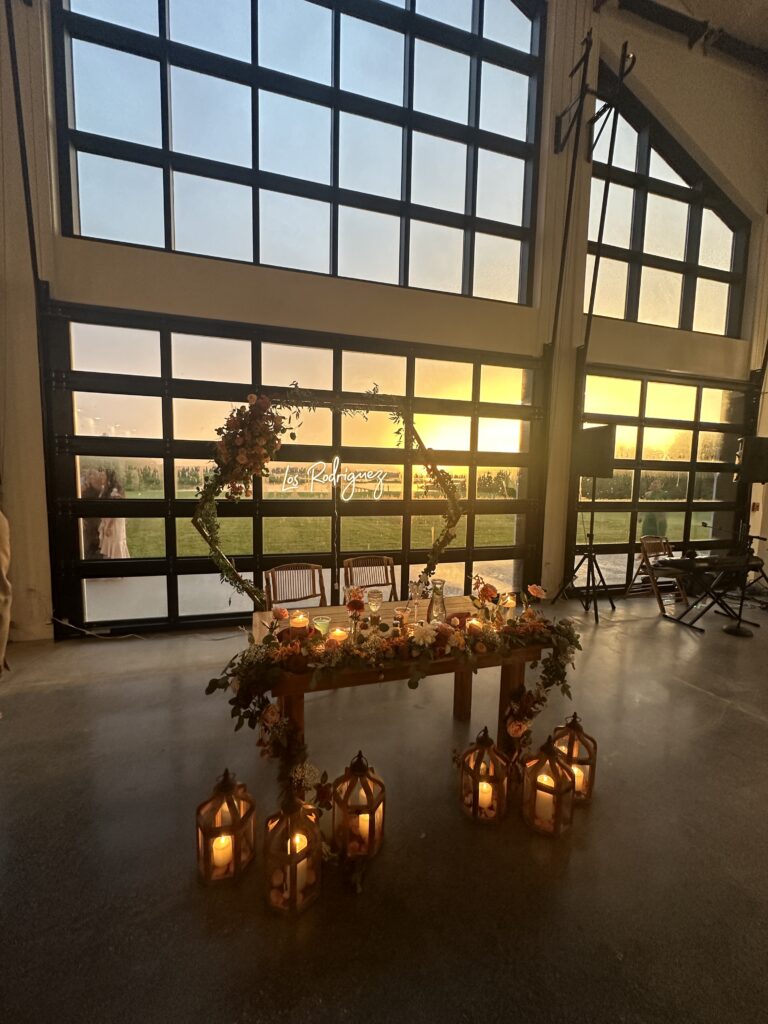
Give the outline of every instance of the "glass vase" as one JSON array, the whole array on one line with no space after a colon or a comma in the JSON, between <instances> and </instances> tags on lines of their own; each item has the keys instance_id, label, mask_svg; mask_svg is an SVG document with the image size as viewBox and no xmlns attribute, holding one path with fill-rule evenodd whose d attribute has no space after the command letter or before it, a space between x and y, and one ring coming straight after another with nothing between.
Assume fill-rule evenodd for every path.
<instances>
[{"instance_id":1,"label":"glass vase","mask_svg":"<svg viewBox=\"0 0 768 1024\"><path fill-rule=\"evenodd\" d=\"M444 592L445 580L441 579L433 578L431 595L427 615L427 622L445 622L447 618L447 613L445 603Z\"/></svg>"}]
</instances>

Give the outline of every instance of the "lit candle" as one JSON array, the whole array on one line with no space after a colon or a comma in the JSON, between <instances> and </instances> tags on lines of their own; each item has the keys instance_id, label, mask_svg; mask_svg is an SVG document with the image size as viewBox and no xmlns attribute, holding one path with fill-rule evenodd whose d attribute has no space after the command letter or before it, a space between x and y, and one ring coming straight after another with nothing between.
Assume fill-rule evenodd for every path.
<instances>
[{"instance_id":1,"label":"lit candle","mask_svg":"<svg viewBox=\"0 0 768 1024\"><path fill-rule=\"evenodd\" d=\"M212 843L212 858L214 867L221 868L226 868L231 862L233 858L233 851L232 836L228 835L222 835L215 838Z\"/></svg>"},{"instance_id":2,"label":"lit candle","mask_svg":"<svg viewBox=\"0 0 768 1024\"><path fill-rule=\"evenodd\" d=\"M568 742L567 737L556 744L557 749L563 753L568 754Z\"/></svg>"},{"instance_id":3,"label":"lit candle","mask_svg":"<svg viewBox=\"0 0 768 1024\"><path fill-rule=\"evenodd\" d=\"M358 815L358 830L364 843L366 852L370 852L369 848L370 830L370 815L367 813L362 813ZM375 812L375 831L374 842L378 844L381 834L384 806L382 802Z\"/></svg>"},{"instance_id":4,"label":"lit candle","mask_svg":"<svg viewBox=\"0 0 768 1024\"><path fill-rule=\"evenodd\" d=\"M491 808L493 800L493 788L490 782L480 781L479 783L478 796L479 808L484 809Z\"/></svg>"},{"instance_id":5,"label":"lit candle","mask_svg":"<svg viewBox=\"0 0 768 1024\"><path fill-rule=\"evenodd\" d=\"M307 881L308 860L305 858L296 864L296 875L297 895L301 895L306 887ZM308 844L308 837L302 833L296 832L288 844L288 853L293 854L300 853L305 850ZM287 873L288 881L288 891L290 894L290 883L291 873L289 869Z\"/></svg>"},{"instance_id":6,"label":"lit candle","mask_svg":"<svg viewBox=\"0 0 768 1024\"><path fill-rule=\"evenodd\" d=\"M582 793L585 791L587 778L585 770L577 765L571 765L572 770L575 778L575 793Z\"/></svg>"},{"instance_id":7,"label":"lit candle","mask_svg":"<svg viewBox=\"0 0 768 1024\"><path fill-rule=\"evenodd\" d=\"M534 812L534 816L537 822L542 825L551 830L554 826L554 794L541 790L537 788ZM537 785L554 786L554 781L548 774L540 774L537 778Z\"/></svg>"},{"instance_id":8,"label":"lit candle","mask_svg":"<svg viewBox=\"0 0 768 1024\"><path fill-rule=\"evenodd\" d=\"M467 632L472 635L478 635L482 634L483 624L478 618L474 617L469 619L468 619L466 624Z\"/></svg>"},{"instance_id":9,"label":"lit candle","mask_svg":"<svg viewBox=\"0 0 768 1024\"><path fill-rule=\"evenodd\" d=\"M340 627L334 627L329 634L329 638L340 643L348 639L348 631Z\"/></svg>"},{"instance_id":10,"label":"lit candle","mask_svg":"<svg viewBox=\"0 0 768 1024\"><path fill-rule=\"evenodd\" d=\"M299 610L293 612L290 619L291 627L294 633L301 635L308 633L309 619L308 613Z\"/></svg>"}]
</instances>

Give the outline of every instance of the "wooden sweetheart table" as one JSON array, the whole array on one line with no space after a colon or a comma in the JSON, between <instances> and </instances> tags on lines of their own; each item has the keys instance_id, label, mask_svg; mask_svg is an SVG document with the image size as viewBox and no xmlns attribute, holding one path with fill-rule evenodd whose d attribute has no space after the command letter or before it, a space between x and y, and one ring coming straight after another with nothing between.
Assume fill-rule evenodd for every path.
<instances>
[{"instance_id":1,"label":"wooden sweetheart table","mask_svg":"<svg viewBox=\"0 0 768 1024\"><path fill-rule=\"evenodd\" d=\"M407 679L408 675L402 662L381 669L361 670L337 669L324 672L319 683L312 684L312 673L283 673L279 682L272 690L272 695L280 699L284 712L303 732L304 728L304 699L306 693L324 691ZM498 743L502 742L505 727L504 716L512 694L524 684L526 664L541 659L542 646L529 646L517 649L511 654L503 656L493 653L476 657L475 662L477 668L500 667L500 681L498 711ZM473 671L462 658L444 657L430 662L424 675L454 674L453 717L460 721L468 721L471 716ZM344 606L319 607L315 606L304 609L310 617L314 615L327 615L331 621L330 628L337 626L350 629L349 616ZM448 620L457 613L476 612L469 597L447 597L446 604ZM271 612L256 612L253 616L253 632L256 640L262 639L271 620ZM382 621L392 625L395 608L404 607L404 602L382 603L380 615ZM420 602L426 612L427 601Z\"/></svg>"}]
</instances>

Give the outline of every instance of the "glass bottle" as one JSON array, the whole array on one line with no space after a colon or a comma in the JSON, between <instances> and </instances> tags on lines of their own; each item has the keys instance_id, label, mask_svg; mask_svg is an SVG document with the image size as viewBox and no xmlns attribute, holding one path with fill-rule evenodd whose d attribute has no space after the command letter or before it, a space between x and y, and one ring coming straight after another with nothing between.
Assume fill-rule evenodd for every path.
<instances>
[{"instance_id":1,"label":"glass bottle","mask_svg":"<svg viewBox=\"0 0 768 1024\"><path fill-rule=\"evenodd\" d=\"M447 618L447 613L445 604L444 593L445 580L436 578L432 578L432 589L431 596L427 616L427 622L445 622Z\"/></svg>"}]
</instances>

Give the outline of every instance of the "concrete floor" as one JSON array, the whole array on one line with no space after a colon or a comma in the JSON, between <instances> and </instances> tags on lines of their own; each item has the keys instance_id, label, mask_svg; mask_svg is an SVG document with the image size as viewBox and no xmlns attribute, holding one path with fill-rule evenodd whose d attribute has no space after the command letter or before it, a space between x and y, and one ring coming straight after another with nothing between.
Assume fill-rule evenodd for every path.
<instances>
[{"instance_id":1,"label":"concrete floor","mask_svg":"<svg viewBox=\"0 0 768 1024\"><path fill-rule=\"evenodd\" d=\"M170 637L19 645L9 651L14 669L0 689L0 1020L9 1024L61 1022L234 1024L238 1022L453 1024L518 1020L523 1024L641 1024L767 1021L768 940L768 615L753 641L724 636L719 618L709 615L703 638L660 620L650 600L623 603L596 628L582 615L584 647L574 679L575 707L600 744L597 783L593 807L579 811L571 837L556 843L530 834L515 813L496 831L474 826L459 813L450 752L494 720L498 678L490 670L477 677L472 725L452 722L450 679L434 676L413 693L402 683L310 697L306 719L312 760L335 775L360 746L388 784L388 837L360 896L353 896L329 870L319 904L293 924L270 915L263 905L258 861L238 890L208 890L196 883L193 810L226 764L250 784L261 818L275 809L273 769L258 758L252 733L232 734L225 695L204 696L205 683L242 641L218 632ZM536 723L538 738L573 708L558 697Z\"/></svg>"}]
</instances>

